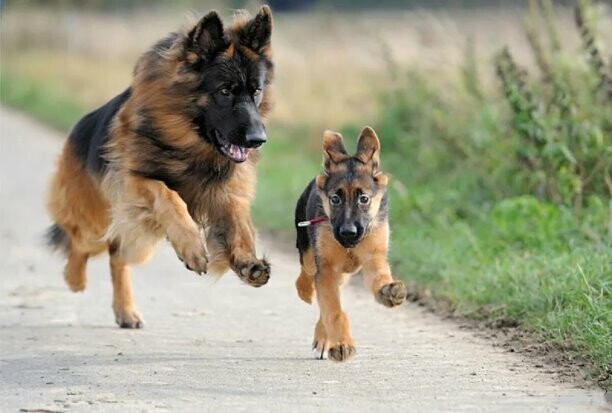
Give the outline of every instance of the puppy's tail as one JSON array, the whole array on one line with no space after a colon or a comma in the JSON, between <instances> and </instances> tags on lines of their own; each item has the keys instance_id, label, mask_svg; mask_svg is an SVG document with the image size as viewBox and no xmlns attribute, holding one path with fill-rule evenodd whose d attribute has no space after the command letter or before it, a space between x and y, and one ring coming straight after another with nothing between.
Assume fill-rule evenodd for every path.
<instances>
[{"instance_id":1,"label":"puppy's tail","mask_svg":"<svg viewBox=\"0 0 612 413\"><path fill-rule=\"evenodd\" d=\"M61 252L68 255L70 248L70 239L68 235L61 227L56 224L52 224L47 230L45 234L46 243L52 250Z\"/></svg>"}]
</instances>

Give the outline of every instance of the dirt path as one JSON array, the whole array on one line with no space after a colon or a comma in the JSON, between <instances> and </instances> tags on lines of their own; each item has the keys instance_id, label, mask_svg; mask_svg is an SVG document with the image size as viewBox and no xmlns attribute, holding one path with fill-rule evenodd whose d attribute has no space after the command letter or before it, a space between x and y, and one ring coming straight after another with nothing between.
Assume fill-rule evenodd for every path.
<instances>
[{"instance_id":1,"label":"dirt path","mask_svg":"<svg viewBox=\"0 0 612 413\"><path fill-rule=\"evenodd\" d=\"M311 333L318 312L297 299L293 286L297 271L296 258L262 243L275 267L269 285L257 290L244 285L230 274L215 283L185 270L168 247L164 246L150 263L134 271L136 298L145 319L145 329L138 331L120 330L114 326L111 305L111 287L105 258L94 260L89 270L90 282L85 294L71 294L63 283L61 259L49 254L41 243L41 232L49 223L43 207L44 188L63 137L18 113L2 108L0 155L1 284L0 291L0 410L7 412L42 409L53 411L331 411L558 411L602 411L608 409L601 392L580 390L555 382L552 377L515 354L504 352L451 322L443 321L410 304L390 311L377 305L363 288L347 288L344 296L359 349L355 360L345 364L313 360L310 350Z\"/></svg>"}]
</instances>

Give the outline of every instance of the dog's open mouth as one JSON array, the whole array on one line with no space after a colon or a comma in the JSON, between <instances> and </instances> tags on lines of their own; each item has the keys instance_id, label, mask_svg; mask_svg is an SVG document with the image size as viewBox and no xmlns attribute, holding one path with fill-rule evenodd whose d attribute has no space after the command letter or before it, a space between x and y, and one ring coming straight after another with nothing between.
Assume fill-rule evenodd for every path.
<instances>
[{"instance_id":1,"label":"dog's open mouth","mask_svg":"<svg viewBox=\"0 0 612 413\"><path fill-rule=\"evenodd\" d=\"M223 146L220 146L220 150L233 161L238 163L243 162L247 159L251 149L241 147L231 144L227 144Z\"/></svg>"},{"instance_id":2,"label":"dog's open mouth","mask_svg":"<svg viewBox=\"0 0 612 413\"><path fill-rule=\"evenodd\" d=\"M250 153L250 149L226 142L221 136L219 132L215 130L214 134L215 140L215 145L219 151L236 163L240 163L246 161Z\"/></svg>"}]
</instances>

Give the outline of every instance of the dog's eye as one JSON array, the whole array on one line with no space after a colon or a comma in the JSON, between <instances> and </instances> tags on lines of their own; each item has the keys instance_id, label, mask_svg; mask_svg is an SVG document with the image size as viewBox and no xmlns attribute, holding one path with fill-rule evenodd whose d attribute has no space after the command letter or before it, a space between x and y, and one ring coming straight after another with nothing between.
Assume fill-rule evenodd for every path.
<instances>
[{"instance_id":1,"label":"dog's eye","mask_svg":"<svg viewBox=\"0 0 612 413\"><path fill-rule=\"evenodd\" d=\"M255 88L253 92L253 96L256 97L262 92L262 89L260 88Z\"/></svg>"},{"instance_id":2,"label":"dog's eye","mask_svg":"<svg viewBox=\"0 0 612 413\"><path fill-rule=\"evenodd\" d=\"M365 205L369 203L370 201L370 197L366 195L360 195L358 199L359 204Z\"/></svg>"},{"instance_id":3,"label":"dog's eye","mask_svg":"<svg viewBox=\"0 0 612 413\"><path fill-rule=\"evenodd\" d=\"M332 195L330 198L330 203L333 205L339 205L341 202L341 198L337 195Z\"/></svg>"},{"instance_id":4,"label":"dog's eye","mask_svg":"<svg viewBox=\"0 0 612 413\"><path fill-rule=\"evenodd\" d=\"M225 96L229 96L231 93L230 89L226 88L222 88L220 91L221 94Z\"/></svg>"}]
</instances>

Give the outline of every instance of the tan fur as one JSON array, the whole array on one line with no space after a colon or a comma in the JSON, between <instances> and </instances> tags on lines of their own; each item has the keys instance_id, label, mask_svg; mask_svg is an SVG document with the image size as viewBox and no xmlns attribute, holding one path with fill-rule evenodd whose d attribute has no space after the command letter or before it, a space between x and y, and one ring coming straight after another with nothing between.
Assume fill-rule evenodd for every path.
<instances>
[{"instance_id":1,"label":"tan fur","mask_svg":"<svg viewBox=\"0 0 612 413\"><path fill-rule=\"evenodd\" d=\"M140 315L136 310L134 306L131 279L129 273L129 269L126 262L116 252L111 249L110 269L114 293L112 306L114 311L117 324L122 327L135 328L140 328L142 325L142 319Z\"/></svg>"},{"instance_id":2,"label":"tan fur","mask_svg":"<svg viewBox=\"0 0 612 413\"><path fill-rule=\"evenodd\" d=\"M100 195L93 180L86 173L75 157L72 148L66 145L63 150L59 160L57 173L53 177L49 186L47 206L54 221L67 233L70 238L71 249L67 257L67 263L64 270L64 278L73 292L85 290L87 280L86 269L87 257L99 254L107 250L104 235L109 222L108 212L108 204Z\"/></svg>"},{"instance_id":3,"label":"tan fur","mask_svg":"<svg viewBox=\"0 0 612 413\"><path fill-rule=\"evenodd\" d=\"M298 294L301 299L309 304L311 304L315 294L314 283L314 277L316 273L316 264L314 258L313 250L310 249L304 253L301 267L301 271L295 284Z\"/></svg>"}]
</instances>

